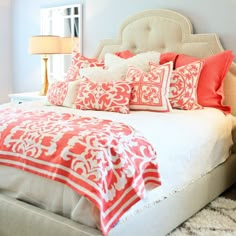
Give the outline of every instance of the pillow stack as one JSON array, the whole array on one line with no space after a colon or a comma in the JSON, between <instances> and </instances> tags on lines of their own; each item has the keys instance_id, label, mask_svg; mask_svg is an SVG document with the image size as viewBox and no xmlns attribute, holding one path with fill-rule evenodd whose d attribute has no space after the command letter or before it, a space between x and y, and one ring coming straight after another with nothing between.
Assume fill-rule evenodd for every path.
<instances>
[{"instance_id":1,"label":"pillow stack","mask_svg":"<svg viewBox=\"0 0 236 236\"><path fill-rule=\"evenodd\" d=\"M113 54L107 53L104 58L104 61L99 61L94 58L87 58L79 54L74 52L72 56L72 64L68 70L66 80L58 82L50 85L47 97L49 104L54 105L72 107L79 109L110 111L128 114L130 110L140 110L160 112L169 112L173 109L191 110L202 109L205 107L213 107L221 110L225 113L230 113L230 107L223 105L223 81L234 58L232 51L225 51L203 59L188 56L183 54L167 53L161 53L153 51L142 53L135 55L131 52L127 50Z\"/></svg>"},{"instance_id":2,"label":"pillow stack","mask_svg":"<svg viewBox=\"0 0 236 236\"><path fill-rule=\"evenodd\" d=\"M223 90L223 82L228 72L234 58L234 56L231 50L227 50L200 60L204 63L202 69L198 82L197 89L197 100L199 105L203 107L212 107L220 110L227 114L231 113L231 108L223 104L224 95ZM165 53L161 55L160 63L164 63L168 61L173 61L175 70L177 70L181 67L197 61L200 59L198 58L182 54L169 53Z\"/></svg>"}]
</instances>

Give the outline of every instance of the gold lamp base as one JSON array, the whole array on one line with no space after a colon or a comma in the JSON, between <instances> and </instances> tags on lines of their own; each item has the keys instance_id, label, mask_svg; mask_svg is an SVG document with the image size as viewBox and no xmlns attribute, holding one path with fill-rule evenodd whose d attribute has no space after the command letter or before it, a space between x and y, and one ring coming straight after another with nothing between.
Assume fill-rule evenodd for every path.
<instances>
[{"instance_id":1,"label":"gold lamp base","mask_svg":"<svg viewBox=\"0 0 236 236\"><path fill-rule=\"evenodd\" d=\"M44 96L48 95L47 94L49 82L48 84L48 75L47 64L48 58L46 54L42 59L44 60L44 79L43 86L39 94L39 95Z\"/></svg>"}]
</instances>

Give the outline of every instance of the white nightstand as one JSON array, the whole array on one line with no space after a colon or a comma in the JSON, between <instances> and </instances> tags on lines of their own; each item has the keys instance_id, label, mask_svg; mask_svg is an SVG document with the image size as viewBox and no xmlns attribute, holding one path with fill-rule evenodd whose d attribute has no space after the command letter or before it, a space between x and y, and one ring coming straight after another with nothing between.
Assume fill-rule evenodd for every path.
<instances>
[{"instance_id":1,"label":"white nightstand","mask_svg":"<svg viewBox=\"0 0 236 236\"><path fill-rule=\"evenodd\" d=\"M26 93L20 93L10 94L8 95L10 99L11 102L17 103L19 104L24 102L39 101L44 101L46 98L46 96L41 96L40 97L39 92L30 92Z\"/></svg>"}]
</instances>

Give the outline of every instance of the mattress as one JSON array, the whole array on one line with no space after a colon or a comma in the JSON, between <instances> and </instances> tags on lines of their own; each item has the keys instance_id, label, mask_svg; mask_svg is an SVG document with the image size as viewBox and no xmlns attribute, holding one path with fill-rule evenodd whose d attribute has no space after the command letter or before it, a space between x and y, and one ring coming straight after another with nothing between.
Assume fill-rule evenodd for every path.
<instances>
[{"instance_id":1,"label":"mattress","mask_svg":"<svg viewBox=\"0 0 236 236\"><path fill-rule=\"evenodd\" d=\"M154 146L158 155L159 173L160 171L162 186L151 191L140 201L131 208L120 220L120 223L143 209L185 187L210 171L218 165L227 159L232 142L231 132L233 124L233 117L230 115L225 116L222 112L213 108L206 108L202 110L188 111L178 110L174 110L170 113L159 113L143 111L133 111L127 115L118 113L93 111L84 111L68 108L50 106L46 106L39 102L34 102L30 103L24 103L24 108L29 110L40 109L76 113L82 116L95 116L99 118L108 119L125 123L132 126L141 132ZM56 182L16 169L10 167L0 166L0 191L7 195L30 203L39 207L67 217L86 225L96 228L98 223L93 216L93 205L85 198L76 193L68 187L58 182ZM1 107L9 106L23 106L15 104L7 104Z\"/></svg>"}]
</instances>

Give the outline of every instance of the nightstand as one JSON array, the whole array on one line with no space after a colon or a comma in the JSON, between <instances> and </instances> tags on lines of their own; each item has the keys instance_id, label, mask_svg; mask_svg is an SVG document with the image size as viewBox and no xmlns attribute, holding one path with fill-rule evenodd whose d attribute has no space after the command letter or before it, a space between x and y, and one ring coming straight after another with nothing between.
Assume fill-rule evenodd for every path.
<instances>
[{"instance_id":1,"label":"nightstand","mask_svg":"<svg viewBox=\"0 0 236 236\"><path fill-rule=\"evenodd\" d=\"M39 101L44 101L46 98L46 96L41 96L40 97L39 92L30 92L26 93L20 93L10 94L8 95L10 99L11 102L17 103L19 104L24 102Z\"/></svg>"}]
</instances>

